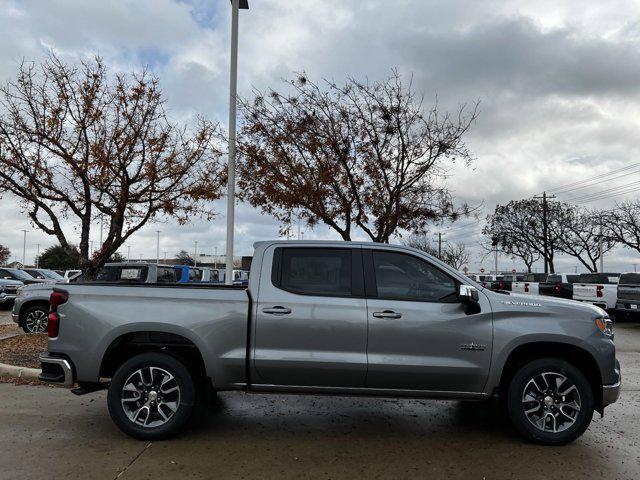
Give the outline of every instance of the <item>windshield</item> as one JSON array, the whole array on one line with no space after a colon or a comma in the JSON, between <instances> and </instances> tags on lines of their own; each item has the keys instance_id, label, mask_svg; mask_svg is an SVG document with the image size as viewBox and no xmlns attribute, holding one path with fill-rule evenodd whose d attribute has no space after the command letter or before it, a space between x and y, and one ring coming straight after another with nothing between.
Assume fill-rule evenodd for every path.
<instances>
[{"instance_id":1,"label":"windshield","mask_svg":"<svg viewBox=\"0 0 640 480\"><path fill-rule=\"evenodd\" d=\"M620 279L619 284L624 285L640 285L640 274L638 273L625 273L620 276Z\"/></svg>"},{"instance_id":2,"label":"windshield","mask_svg":"<svg viewBox=\"0 0 640 480\"><path fill-rule=\"evenodd\" d=\"M34 280L35 278L27 273L21 270L15 269L5 269L9 272L16 277L22 280Z\"/></svg>"},{"instance_id":3,"label":"windshield","mask_svg":"<svg viewBox=\"0 0 640 480\"><path fill-rule=\"evenodd\" d=\"M579 281L580 283L595 284L614 284L618 283L619 278L619 274L611 273L590 273L586 274L580 274Z\"/></svg>"},{"instance_id":4,"label":"windshield","mask_svg":"<svg viewBox=\"0 0 640 480\"><path fill-rule=\"evenodd\" d=\"M547 278L547 282L550 283L562 283L562 277L563 276L559 275L550 274Z\"/></svg>"},{"instance_id":5,"label":"windshield","mask_svg":"<svg viewBox=\"0 0 640 480\"><path fill-rule=\"evenodd\" d=\"M47 278L55 280L64 280L64 277L55 272L55 271L43 269L38 271L41 273Z\"/></svg>"}]
</instances>

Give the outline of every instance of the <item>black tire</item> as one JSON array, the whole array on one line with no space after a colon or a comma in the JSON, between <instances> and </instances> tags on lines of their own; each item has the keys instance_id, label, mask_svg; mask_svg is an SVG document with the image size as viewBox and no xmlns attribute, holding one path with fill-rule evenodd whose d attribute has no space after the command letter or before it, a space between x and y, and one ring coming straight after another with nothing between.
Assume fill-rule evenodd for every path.
<instances>
[{"instance_id":1,"label":"black tire","mask_svg":"<svg viewBox=\"0 0 640 480\"><path fill-rule=\"evenodd\" d=\"M179 433L188 421L192 413L196 397L196 392L193 379L185 365L172 356L162 353L146 353L135 356L123 364L117 371L111 381L107 397L108 408L112 419L123 432L135 438L145 440L159 440L171 437ZM165 399L161 398L163 388L159 384L167 378L166 373L173 377L167 385L167 390L177 386L179 391L165 394ZM138 371L148 372L146 369L153 369L147 379L151 385L146 385L134 380L139 377ZM129 418L138 407L146 416L136 416L136 422ZM136 382L140 391L124 390L125 384L130 388ZM130 395L125 406L122 396ZM175 404L176 408L174 412L166 405ZM156 422L164 422L156 426L152 425L154 418ZM161 415L170 417L166 420L162 419ZM136 402L137 395L140 395L140 401ZM150 425L142 425L143 420ZM156 394L157 402L152 401Z\"/></svg>"},{"instance_id":2,"label":"black tire","mask_svg":"<svg viewBox=\"0 0 640 480\"><path fill-rule=\"evenodd\" d=\"M39 305L34 305L26 309L22 315L20 325L25 333L31 334L34 333L42 333L47 332L48 322L48 306L37 304Z\"/></svg>"},{"instance_id":3,"label":"black tire","mask_svg":"<svg viewBox=\"0 0 640 480\"><path fill-rule=\"evenodd\" d=\"M573 441L582 435L591 422L594 409L594 396L591 386L582 372L566 361L555 358L543 358L524 365L515 375L508 386L507 405L509 416L516 429L529 440L546 445L562 445ZM543 392L535 400L525 403L526 399L531 398L530 392ZM576 386L565 397L561 396L571 385ZM568 382L552 387L563 378ZM542 427L534 425L535 418L542 423ZM579 412L569 404L579 405ZM544 393L544 378L546 378L547 389ZM527 416L524 410L534 410ZM537 389L536 379L542 388ZM568 416L562 412L567 412L575 418ZM547 430L553 430L557 428L557 432Z\"/></svg>"}]
</instances>

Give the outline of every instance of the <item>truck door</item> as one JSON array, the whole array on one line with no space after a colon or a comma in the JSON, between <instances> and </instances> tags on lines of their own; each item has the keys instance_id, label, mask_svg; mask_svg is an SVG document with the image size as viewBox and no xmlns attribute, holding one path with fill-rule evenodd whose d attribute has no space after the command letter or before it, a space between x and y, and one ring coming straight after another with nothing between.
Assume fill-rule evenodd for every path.
<instances>
[{"instance_id":1,"label":"truck door","mask_svg":"<svg viewBox=\"0 0 640 480\"><path fill-rule=\"evenodd\" d=\"M483 390L489 371L492 348L492 315L489 301L480 293L481 313L468 315L457 297L459 282L425 258L397 250L372 248L363 250L363 257L368 307L368 371L366 385L370 388L479 393Z\"/></svg>"},{"instance_id":2,"label":"truck door","mask_svg":"<svg viewBox=\"0 0 640 480\"><path fill-rule=\"evenodd\" d=\"M258 389L260 384L300 387L309 386L332 387L364 387L366 368L367 315L360 248L346 247L280 246L276 245L265 250L255 312L255 324L253 344L253 360L256 374L251 383Z\"/></svg>"}]
</instances>

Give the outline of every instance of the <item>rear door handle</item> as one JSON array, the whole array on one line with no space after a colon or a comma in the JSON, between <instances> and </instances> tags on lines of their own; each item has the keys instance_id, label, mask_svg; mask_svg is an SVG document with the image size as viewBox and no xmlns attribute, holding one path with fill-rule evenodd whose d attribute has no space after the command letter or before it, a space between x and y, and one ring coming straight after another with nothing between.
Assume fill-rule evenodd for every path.
<instances>
[{"instance_id":1,"label":"rear door handle","mask_svg":"<svg viewBox=\"0 0 640 480\"><path fill-rule=\"evenodd\" d=\"M289 314L291 313L291 309L286 307L280 306L276 306L269 308L267 307L262 309L263 313L267 314L280 315L284 315Z\"/></svg>"},{"instance_id":2,"label":"rear door handle","mask_svg":"<svg viewBox=\"0 0 640 480\"><path fill-rule=\"evenodd\" d=\"M402 314L390 310L386 310L384 311L379 312L375 312L374 311L373 316L377 318L381 318L398 319L402 317Z\"/></svg>"}]
</instances>

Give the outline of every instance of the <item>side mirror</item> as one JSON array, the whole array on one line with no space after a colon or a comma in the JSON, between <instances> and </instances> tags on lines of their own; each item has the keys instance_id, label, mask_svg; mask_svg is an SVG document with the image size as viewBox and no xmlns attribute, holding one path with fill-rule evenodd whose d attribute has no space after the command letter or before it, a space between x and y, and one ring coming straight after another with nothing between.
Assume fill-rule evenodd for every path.
<instances>
[{"instance_id":1,"label":"side mirror","mask_svg":"<svg viewBox=\"0 0 640 480\"><path fill-rule=\"evenodd\" d=\"M479 294L478 290L472 286L461 284L459 287L458 297L460 301L466 307L464 312L468 315L480 313Z\"/></svg>"}]
</instances>

